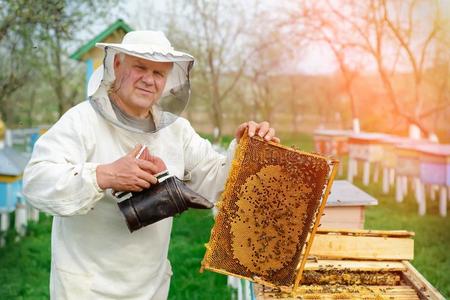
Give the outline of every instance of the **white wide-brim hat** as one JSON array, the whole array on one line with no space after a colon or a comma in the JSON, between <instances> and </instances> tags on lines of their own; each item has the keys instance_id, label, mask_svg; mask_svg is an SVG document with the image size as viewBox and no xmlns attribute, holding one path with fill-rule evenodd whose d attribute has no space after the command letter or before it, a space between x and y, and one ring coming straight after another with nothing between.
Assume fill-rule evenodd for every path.
<instances>
[{"instance_id":1,"label":"white wide-brim hat","mask_svg":"<svg viewBox=\"0 0 450 300\"><path fill-rule=\"evenodd\" d=\"M152 61L161 62L172 62L173 66L167 77L166 84L160 99L153 105L151 112L155 123L156 131L172 123L183 111L188 103L190 95L190 82L189 78L190 72L194 63L194 58L189 54L179 51L174 50L170 42L161 31L131 31L125 35L121 43L97 43L96 46L105 50L105 54L103 64L94 71L90 78L88 83L87 94L95 109L104 117L115 124L130 130L140 132L140 130L121 123L117 118L110 103L108 96L108 91L115 79L114 70L114 58L116 54L121 53Z\"/></svg>"}]
</instances>

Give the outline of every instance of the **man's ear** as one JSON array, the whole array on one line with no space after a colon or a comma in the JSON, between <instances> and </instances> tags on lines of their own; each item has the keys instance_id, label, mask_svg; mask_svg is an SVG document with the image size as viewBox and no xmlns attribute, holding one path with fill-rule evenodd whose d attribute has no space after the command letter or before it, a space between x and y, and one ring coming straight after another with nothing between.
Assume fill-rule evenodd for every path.
<instances>
[{"instance_id":1,"label":"man's ear","mask_svg":"<svg viewBox=\"0 0 450 300\"><path fill-rule=\"evenodd\" d=\"M119 67L121 63L121 58L120 60L119 54L116 54L114 57L114 71L116 71Z\"/></svg>"}]
</instances>

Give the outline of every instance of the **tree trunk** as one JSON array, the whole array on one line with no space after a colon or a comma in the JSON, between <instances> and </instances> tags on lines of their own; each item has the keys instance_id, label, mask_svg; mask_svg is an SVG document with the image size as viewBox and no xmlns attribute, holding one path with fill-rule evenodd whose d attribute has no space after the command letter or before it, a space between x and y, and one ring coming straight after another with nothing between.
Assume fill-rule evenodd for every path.
<instances>
[{"instance_id":1,"label":"tree trunk","mask_svg":"<svg viewBox=\"0 0 450 300\"><path fill-rule=\"evenodd\" d=\"M214 82L213 86L212 101L213 119L213 123L215 127L218 131L217 138L214 138L214 142L218 142L222 136L223 130L222 126L223 124L223 117L221 104L221 100L219 94L219 90L218 83Z\"/></svg>"},{"instance_id":2,"label":"tree trunk","mask_svg":"<svg viewBox=\"0 0 450 300\"><path fill-rule=\"evenodd\" d=\"M55 92L57 97L58 105L58 113L59 117L61 117L65 111L64 102L63 85L64 83L62 71L61 56L61 50L60 39L59 34L57 30L55 30L56 43L56 47L52 50L54 50L54 54L56 71L57 77L56 75L57 80L55 80L53 84L54 84Z\"/></svg>"}]
</instances>

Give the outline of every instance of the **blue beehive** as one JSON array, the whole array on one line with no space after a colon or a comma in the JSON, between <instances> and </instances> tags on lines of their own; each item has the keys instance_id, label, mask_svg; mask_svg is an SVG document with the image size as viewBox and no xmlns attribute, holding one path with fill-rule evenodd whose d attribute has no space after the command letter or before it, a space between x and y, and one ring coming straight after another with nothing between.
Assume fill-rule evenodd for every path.
<instances>
[{"instance_id":1,"label":"blue beehive","mask_svg":"<svg viewBox=\"0 0 450 300\"><path fill-rule=\"evenodd\" d=\"M10 147L5 147L0 150L0 212L9 212L14 211L18 199L21 198L22 180L22 174L29 159L29 155L20 153Z\"/></svg>"}]
</instances>

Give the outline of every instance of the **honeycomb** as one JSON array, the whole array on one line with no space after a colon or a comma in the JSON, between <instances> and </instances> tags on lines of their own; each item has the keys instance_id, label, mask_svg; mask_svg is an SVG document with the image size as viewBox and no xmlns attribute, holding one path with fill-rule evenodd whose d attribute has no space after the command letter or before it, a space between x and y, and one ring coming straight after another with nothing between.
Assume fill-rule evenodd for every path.
<instances>
[{"instance_id":1,"label":"honeycomb","mask_svg":"<svg viewBox=\"0 0 450 300\"><path fill-rule=\"evenodd\" d=\"M219 209L202 264L202 268L275 286L292 287L295 281L303 249L311 233L316 215L330 177L330 161L324 157L303 152L271 142L266 142L258 137L249 138L244 135L239 144L225 188L217 205Z\"/></svg>"},{"instance_id":2,"label":"honeycomb","mask_svg":"<svg viewBox=\"0 0 450 300\"><path fill-rule=\"evenodd\" d=\"M327 269L329 270L313 271L308 271L303 274L302 285L337 285L335 284L344 285L370 285L395 286L400 284L401 277L399 272L390 272L382 271L384 272L363 271L341 270L337 270Z\"/></svg>"},{"instance_id":3,"label":"honeycomb","mask_svg":"<svg viewBox=\"0 0 450 300\"><path fill-rule=\"evenodd\" d=\"M260 285L256 285L255 290L256 299L266 300L271 299L284 299L288 300L301 299L363 299L368 300L397 299L409 299L407 300L421 299L413 287L406 285L395 286L373 285L341 285L337 284L333 285L316 285L318 284L306 285L302 284L296 291L296 293L286 293L276 289L267 287Z\"/></svg>"}]
</instances>

